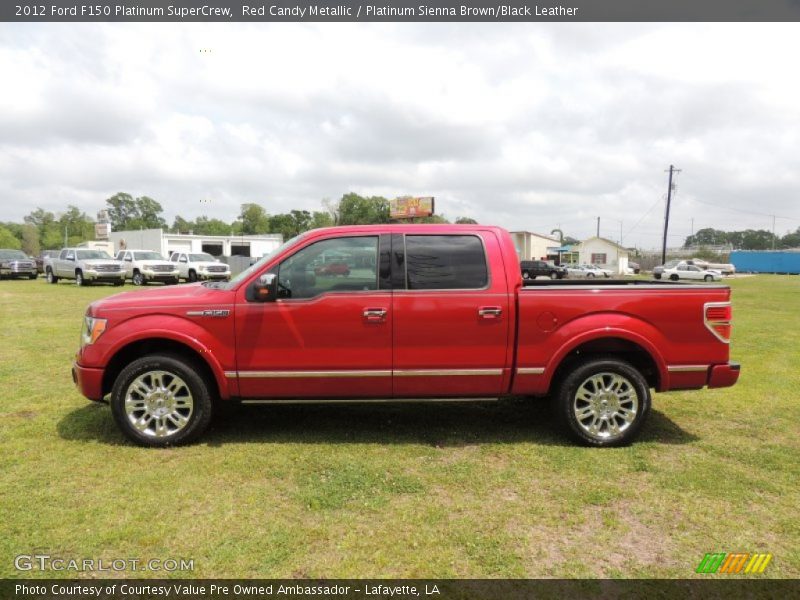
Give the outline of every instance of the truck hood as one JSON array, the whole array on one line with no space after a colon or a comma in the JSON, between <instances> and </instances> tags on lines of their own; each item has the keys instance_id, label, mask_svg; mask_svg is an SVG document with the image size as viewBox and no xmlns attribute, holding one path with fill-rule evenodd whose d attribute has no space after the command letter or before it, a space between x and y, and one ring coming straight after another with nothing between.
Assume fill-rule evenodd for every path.
<instances>
[{"instance_id":1,"label":"truck hood","mask_svg":"<svg viewBox=\"0 0 800 600\"><path fill-rule=\"evenodd\" d=\"M162 310L190 307L201 309L216 307L220 305L233 304L235 291L207 287L199 283L158 288L146 289L116 294L94 302L90 306L91 315L100 316L106 313L116 311L135 311L139 310L150 313Z\"/></svg>"},{"instance_id":2,"label":"truck hood","mask_svg":"<svg viewBox=\"0 0 800 600\"><path fill-rule=\"evenodd\" d=\"M177 269L177 264L172 262L161 260L144 260L140 262L143 268L147 268L156 266L161 267L168 267L172 270L173 269Z\"/></svg>"},{"instance_id":3,"label":"truck hood","mask_svg":"<svg viewBox=\"0 0 800 600\"><path fill-rule=\"evenodd\" d=\"M225 263L220 262L204 261L196 262L190 264L203 268L211 266L221 266L227 269L228 265Z\"/></svg>"},{"instance_id":4,"label":"truck hood","mask_svg":"<svg viewBox=\"0 0 800 600\"><path fill-rule=\"evenodd\" d=\"M87 266L106 266L106 265L122 267L123 263L121 261L104 259L85 259L85 260L78 261Z\"/></svg>"}]
</instances>

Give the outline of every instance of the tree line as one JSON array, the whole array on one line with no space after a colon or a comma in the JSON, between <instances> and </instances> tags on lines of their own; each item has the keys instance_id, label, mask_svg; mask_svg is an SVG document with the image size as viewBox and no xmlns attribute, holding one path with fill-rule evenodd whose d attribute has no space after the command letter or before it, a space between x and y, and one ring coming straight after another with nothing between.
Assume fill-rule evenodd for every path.
<instances>
[{"instance_id":1,"label":"tree line","mask_svg":"<svg viewBox=\"0 0 800 600\"><path fill-rule=\"evenodd\" d=\"M711 228L706 228L699 230L694 234L686 237L684 248L704 246L729 245L738 250L762 250L800 248L800 227L795 231L780 237L767 230L762 229L758 230L749 229L741 231L728 232Z\"/></svg>"},{"instance_id":2,"label":"tree line","mask_svg":"<svg viewBox=\"0 0 800 600\"><path fill-rule=\"evenodd\" d=\"M336 225L377 224L390 223L389 200L380 196L365 197L354 193L345 194L337 201L323 200L321 211L293 210L286 213L270 214L258 203L241 204L239 216L231 222L202 215L192 219L177 215L170 227L163 217L163 207L159 202L148 196L134 197L130 194L121 192L105 200L105 208L113 231L148 229L160 229L172 233L192 233L200 235L252 235L278 233L286 240L310 229ZM20 249L31 256L38 256L42 250L57 249L95 239L95 219L70 204L63 213L55 213L38 208L25 217L22 223L0 222L0 248ZM446 216L435 215L414 220L423 223L450 223ZM459 217L454 223L478 223L473 218Z\"/></svg>"}]
</instances>

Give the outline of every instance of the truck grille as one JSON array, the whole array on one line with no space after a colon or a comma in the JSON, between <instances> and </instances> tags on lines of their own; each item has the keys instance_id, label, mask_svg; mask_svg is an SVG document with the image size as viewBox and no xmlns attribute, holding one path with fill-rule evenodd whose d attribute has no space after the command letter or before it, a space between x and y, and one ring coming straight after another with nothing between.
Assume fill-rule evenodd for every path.
<instances>
[{"instance_id":1,"label":"truck grille","mask_svg":"<svg viewBox=\"0 0 800 600\"><path fill-rule=\"evenodd\" d=\"M153 265L151 269L155 272L171 272L175 269L170 265Z\"/></svg>"},{"instance_id":2,"label":"truck grille","mask_svg":"<svg viewBox=\"0 0 800 600\"><path fill-rule=\"evenodd\" d=\"M98 272L118 272L122 270L122 265L97 265L94 269Z\"/></svg>"},{"instance_id":3,"label":"truck grille","mask_svg":"<svg viewBox=\"0 0 800 600\"><path fill-rule=\"evenodd\" d=\"M210 266L206 268L208 272L221 273L223 273L227 271L227 267L225 266Z\"/></svg>"}]
</instances>

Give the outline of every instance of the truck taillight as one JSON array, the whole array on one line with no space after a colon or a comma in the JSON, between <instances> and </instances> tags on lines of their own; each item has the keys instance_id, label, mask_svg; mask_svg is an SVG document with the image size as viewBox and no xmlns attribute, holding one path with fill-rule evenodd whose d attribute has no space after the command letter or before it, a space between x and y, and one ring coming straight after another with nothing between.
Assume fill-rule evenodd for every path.
<instances>
[{"instance_id":1,"label":"truck taillight","mask_svg":"<svg viewBox=\"0 0 800 600\"><path fill-rule=\"evenodd\" d=\"M706 327L721 341L728 344L730 341L732 326L732 308L729 302L723 303L706 303L704 306L704 322Z\"/></svg>"}]
</instances>

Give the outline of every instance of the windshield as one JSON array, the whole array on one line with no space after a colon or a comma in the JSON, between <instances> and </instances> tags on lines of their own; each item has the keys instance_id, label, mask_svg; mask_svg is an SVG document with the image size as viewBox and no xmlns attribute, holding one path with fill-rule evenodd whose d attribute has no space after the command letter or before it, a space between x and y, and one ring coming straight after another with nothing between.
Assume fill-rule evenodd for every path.
<instances>
[{"instance_id":1,"label":"windshield","mask_svg":"<svg viewBox=\"0 0 800 600\"><path fill-rule=\"evenodd\" d=\"M76 257L78 260L97 259L104 259L113 260L111 256L104 251L94 250L76 250Z\"/></svg>"},{"instance_id":2,"label":"windshield","mask_svg":"<svg viewBox=\"0 0 800 600\"><path fill-rule=\"evenodd\" d=\"M211 255L207 253L198 253L194 254L189 254L189 258L190 262L216 262L216 259Z\"/></svg>"},{"instance_id":3,"label":"windshield","mask_svg":"<svg viewBox=\"0 0 800 600\"><path fill-rule=\"evenodd\" d=\"M271 252L265 255L247 269L233 278L229 283L225 284L225 287L235 284L249 277L254 271L258 270L267 262L277 255L290 247L295 245L306 237L308 233L303 233L292 238Z\"/></svg>"},{"instance_id":4,"label":"windshield","mask_svg":"<svg viewBox=\"0 0 800 600\"><path fill-rule=\"evenodd\" d=\"M29 258L21 251L17 250L0 250L0 259L25 259Z\"/></svg>"},{"instance_id":5,"label":"windshield","mask_svg":"<svg viewBox=\"0 0 800 600\"><path fill-rule=\"evenodd\" d=\"M155 252L134 252L134 256L135 260L163 260L163 257L159 254Z\"/></svg>"}]
</instances>

